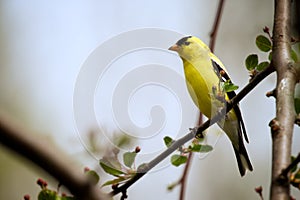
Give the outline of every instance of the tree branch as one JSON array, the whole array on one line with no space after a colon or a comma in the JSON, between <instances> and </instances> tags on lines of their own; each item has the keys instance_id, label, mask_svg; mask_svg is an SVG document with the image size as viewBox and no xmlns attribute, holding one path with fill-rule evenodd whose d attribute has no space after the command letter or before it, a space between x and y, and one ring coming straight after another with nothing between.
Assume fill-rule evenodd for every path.
<instances>
[{"instance_id":1,"label":"tree branch","mask_svg":"<svg viewBox=\"0 0 300 200\"><path fill-rule=\"evenodd\" d=\"M65 157L61 155L61 152L55 151L55 147L51 146L51 144L43 138L38 137L33 135L25 130L24 127L20 127L16 124L0 115L0 143L24 157L30 160L56 179L70 190L70 192L74 195L79 199L84 200L100 200L107 199L101 192L99 188L92 185L86 176L80 171L72 165L73 161L69 160Z\"/></svg>"},{"instance_id":2,"label":"tree branch","mask_svg":"<svg viewBox=\"0 0 300 200\"><path fill-rule=\"evenodd\" d=\"M109 194L113 196L117 194L125 191L132 185L151 170L153 168L168 156L176 150L181 146L192 139L196 136L201 136L203 131L224 117L224 115L242 100L253 88L259 84L262 80L273 72L274 72L274 68L271 63L268 67L259 73L252 79L250 83L243 88L219 113L210 120L208 120L203 124L193 131L173 142L171 146L152 160L138 168L137 174L131 179L119 187L115 189Z\"/></svg>"},{"instance_id":3,"label":"tree branch","mask_svg":"<svg viewBox=\"0 0 300 200\"><path fill-rule=\"evenodd\" d=\"M275 123L278 127L272 129L273 150L272 151L272 179L270 197L271 200L290 199L290 186L288 178L282 178L281 174L284 169L288 167L291 161L291 151L293 128L296 115L294 105L294 91L297 78L294 67L290 58L291 44L291 35L290 31L291 23L291 0L275 0L274 26L273 29L273 51L272 61L277 73L277 84L276 88L277 93L276 100L276 114Z\"/></svg>"}]
</instances>

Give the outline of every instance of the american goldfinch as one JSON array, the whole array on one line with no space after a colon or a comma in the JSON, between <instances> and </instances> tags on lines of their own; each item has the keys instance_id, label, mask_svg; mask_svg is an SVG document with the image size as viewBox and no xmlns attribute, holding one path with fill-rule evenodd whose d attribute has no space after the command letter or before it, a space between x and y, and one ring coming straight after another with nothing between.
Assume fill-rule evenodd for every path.
<instances>
[{"instance_id":1,"label":"american goldfinch","mask_svg":"<svg viewBox=\"0 0 300 200\"><path fill-rule=\"evenodd\" d=\"M210 51L209 47L198 38L193 36L188 36L181 39L174 45L169 48L169 50L176 51L182 59L186 81L189 93L193 101L203 114L208 118L210 118L214 116L222 106L227 105L223 102L230 99L236 95L234 91L224 92L222 85L226 81L231 83L231 81L224 66L220 60ZM219 127L227 134L232 143L241 176L244 176L247 169L252 171L253 169L244 144L243 135L247 143L248 141L244 124L239 106L238 105L233 107L233 109L229 111L224 119L218 122Z\"/></svg>"}]
</instances>

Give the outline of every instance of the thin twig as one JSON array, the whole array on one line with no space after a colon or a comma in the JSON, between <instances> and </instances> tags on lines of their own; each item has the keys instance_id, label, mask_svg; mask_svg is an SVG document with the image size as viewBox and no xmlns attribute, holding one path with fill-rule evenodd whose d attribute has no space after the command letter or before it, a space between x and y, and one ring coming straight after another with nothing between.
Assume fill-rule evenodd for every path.
<instances>
[{"instance_id":1,"label":"thin twig","mask_svg":"<svg viewBox=\"0 0 300 200\"><path fill-rule=\"evenodd\" d=\"M210 34L211 39L210 42L209 46L212 52L214 52L215 43L218 29L219 27L220 20L221 18L224 5L225 0L220 0L219 3L217 12L214 23L213 28Z\"/></svg>"},{"instance_id":2,"label":"thin twig","mask_svg":"<svg viewBox=\"0 0 300 200\"><path fill-rule=\"evenodd\" d=\"M98 200L107 199L101 192L99 188L92 185L86 176L80 171L71 163L75 162L66 158L68 157L62 155L62 153L57 151L55 147L44 138L39 137L29 132L23 127L18 127L20 126L12 121L14 120L8 119L1 114L0 117L0 141L3 145L12 150L31 161L38 166L58 180L62 184L68 188L73 195L82 200Z\"/></svg>"},{"instance_id":3,"label":"thin twig","mask_svg":"<svg viewBox=\"0 0 300 200\"><path fill-rule=\"evenodd\" d=\"M178 199L183 200L184 200L185 191L186 187L187 178L189 169L190 168L193 155L193 154L191 151L188 156L188 159L185 166L182 176L180 180L181 187L180 192L180 198Z\"/></svg>"},{"instance_id":4,"label":"thin twig","mask_svg":"<svg viewBox=\"0 0 300 200\"><path fill-rule=\"evenodd\" d=\"M273 72L274 72L274 68L271 63L268 67L256 75L234 98L230 100L226 107L222 109L222 111L215 116L210 120L208 120L203 124L197 128L197 130L189 133L172 143L172 145L152 160L148 163L142 165L142 167L139 167L136 175L131 179L119 187L115 189L109 194L113 196L127 190L133 184L146 174L153 168L178 148L198 135L201 135L203 131L221 119L230 110L236 105L265 78Z\"/></svg>"}]
</instances>

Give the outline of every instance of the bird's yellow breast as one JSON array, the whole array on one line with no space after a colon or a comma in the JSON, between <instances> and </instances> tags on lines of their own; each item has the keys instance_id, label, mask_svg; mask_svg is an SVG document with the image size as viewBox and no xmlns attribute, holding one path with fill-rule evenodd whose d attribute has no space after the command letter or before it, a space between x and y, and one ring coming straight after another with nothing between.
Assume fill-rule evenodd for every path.
<instances>
[{"instance_id":1,"label":"bird's yellow breast","mask_svg":"<svg viewBox=\"0 0 300 200\"><path fill-rule=\"evenodd\" d=\"M219 102L215 99L215 95L213 92L213 88L220 89L220 81L218 77L214 71L210 60L206 61L202 62L192 62L184 61L184 71L186 79L187 88L193 101L200 110L205 116L209 118L216 113L218 107L223 105L218 106Z\"/></svg>"}]
</instances>

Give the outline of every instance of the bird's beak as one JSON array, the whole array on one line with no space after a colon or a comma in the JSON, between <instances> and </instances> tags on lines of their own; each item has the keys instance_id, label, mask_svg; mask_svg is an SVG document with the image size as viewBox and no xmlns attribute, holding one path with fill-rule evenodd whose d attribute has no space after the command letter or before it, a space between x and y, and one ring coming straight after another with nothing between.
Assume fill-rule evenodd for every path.
<instances>
[{"instance_id":1,"label":"bird's beak","mask_svg":"<svg viewBox=\"0 0 300 200\"><path fill-rule=\"evenodd\" d=\"M178 52L179 48L180 47L176 44L167 49L169 50Z\"/></svg>"}]
</instances>

